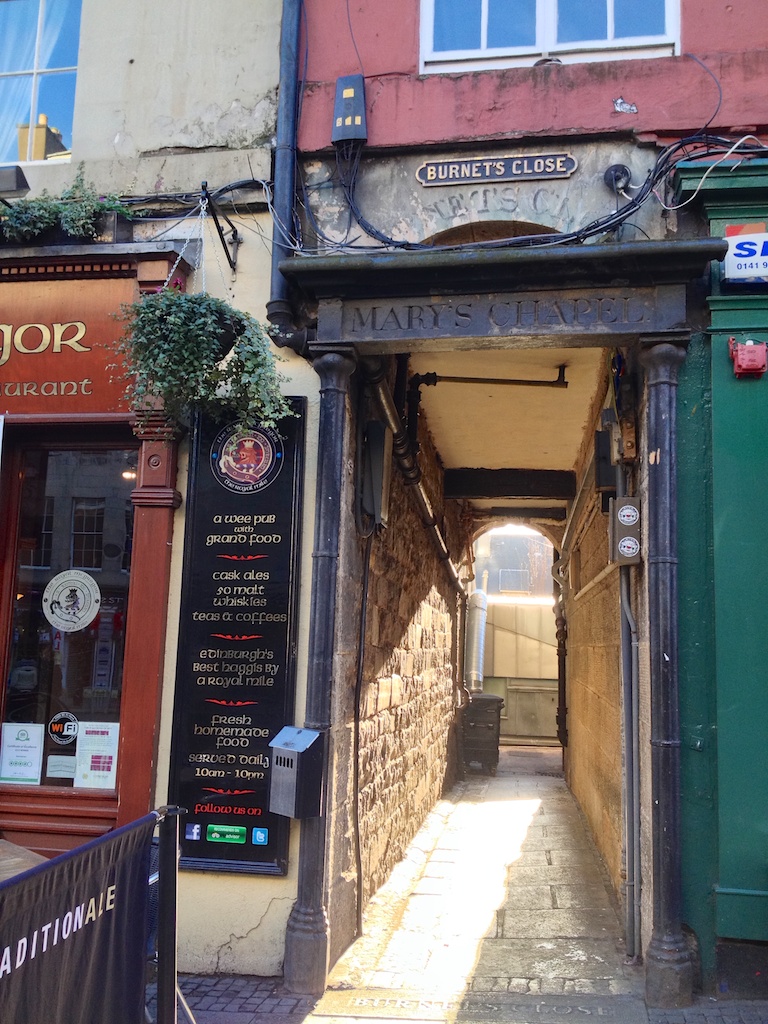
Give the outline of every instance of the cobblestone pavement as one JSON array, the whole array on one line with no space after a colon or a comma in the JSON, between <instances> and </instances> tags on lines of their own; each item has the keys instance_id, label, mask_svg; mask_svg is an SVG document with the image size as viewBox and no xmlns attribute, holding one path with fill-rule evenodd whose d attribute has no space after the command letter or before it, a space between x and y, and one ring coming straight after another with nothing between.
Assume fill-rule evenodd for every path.
<instances>
[{"instance_id":1,"label":"cobblestone pavement","mask_svg":"<svg viewBox=\"0 0 768 1024\"><path fill-rule=\"evenodd\" d=\"M317 1024L377 1024L399 1020L456 1024L556 1024L564 1018L586 1021L599 1019L620 1024L768 1024L768 1002L718 1001L702 997L686 1010L660 1011L645 1007L643 967L625 962L619 917L605 870L559 770L560 752L544 748L502 748L497 776L471 773L436 807L392 875L366 908L364 932L333 968L325 995L319 1000L288 993L277 978L180 976L180 986L198 1024Z\"/></svg>"}]
</instances>

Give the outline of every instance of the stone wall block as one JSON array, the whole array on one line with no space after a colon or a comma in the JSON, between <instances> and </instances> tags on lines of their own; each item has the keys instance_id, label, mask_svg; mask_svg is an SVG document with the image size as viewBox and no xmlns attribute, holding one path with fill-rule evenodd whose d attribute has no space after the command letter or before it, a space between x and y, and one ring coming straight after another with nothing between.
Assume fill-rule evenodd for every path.
<instances>
[{"instance_id":1,"label":"stone wall block","mask_svg":"<svg viewBox=\"0 0 768 1024\"><path fill-rule=\"evenodd\" d=\"M391 705L397 706L403 703L403 694L404 686L402 677L398 674L393 674L390 680L390 699Z\"/></svg>"},{"instance_id":2,"label":"stone wall block","mask_svg":"<svg viewBox=\"0 0 768 1024\"><path fill-rule=\"evenodd\" d=\"M377 711L381 712L389 708L391 703L391 677L385 677L378 680L378 690Z\"/></svg>"},{"instance_id":3,"label":"stone wall block","mask_svg":"<svg viewBox=\"0 0 768 1024\"><path fill-rule=\"evenodd\" d=\"M378 704L378 683L372 681L365 689L362 696L361 709L361 718L366 719L372 717L376 712Z\"/></svg>"}]
</instances>

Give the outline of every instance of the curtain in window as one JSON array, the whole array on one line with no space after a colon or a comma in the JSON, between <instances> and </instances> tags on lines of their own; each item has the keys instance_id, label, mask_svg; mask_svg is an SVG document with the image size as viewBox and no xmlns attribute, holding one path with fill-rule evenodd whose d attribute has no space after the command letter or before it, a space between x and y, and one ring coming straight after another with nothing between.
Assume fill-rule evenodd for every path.
<instances>
[{"instance_id":1,"label":"curtain in window","mask_svg":"<svg viewBox=\"0 0 768 1024\"><path fill-rule=\"evenodd\" d=\"M38 112L48 114L51 124L59 128L70 145L74 83L74 75L56 75L48 88L49 72L56 68L76 68L81 0L0 0L0 162L15 162L27 156L18 152L18 124L36 124ZM41 101L40 93L47 94L45 105Z\"/></svg>"}]
</instances>

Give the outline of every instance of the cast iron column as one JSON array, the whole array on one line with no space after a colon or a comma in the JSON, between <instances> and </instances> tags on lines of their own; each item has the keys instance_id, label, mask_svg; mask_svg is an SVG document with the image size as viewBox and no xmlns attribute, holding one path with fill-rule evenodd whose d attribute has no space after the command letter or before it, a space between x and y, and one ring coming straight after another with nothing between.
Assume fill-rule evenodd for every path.
<instances>
[{"instance_id":1,"label":"cast iron column","mask_svg":"<svg viewBox=\"0 0 768 1024\"><path fill-rule=\"evenodd\" d=\"M677 511L676 466L676 397L678 368L685 359L688 334L642 339L642 359L647 374L648 546L647 554L651 715L653 931L646 955L646 999L649 1006L663 1008L685 1007L692 1002L693 966L691 954L682 932L681 838L680 819L680 741L678 692Z\"/></svg>"},{"instance_id":2,"label":"cast iron column","mask_svg":"<svg viewBox=\"0 0 768 1024\"><path fill-rule=\"evenodd\" d=\"M305 727L323 732L326 740L326 765L324 769L324 789L328 783L328 733L330 726L336 611L337 578L341 516L341 499L345 454L346 399L355 362L350 353L327 352L314 359L313 366L320 376L320 407L318 441L318 458ZM285 986L292 992L320 995L324 992L329 965L329 930L325 893L326 843L326 811L324 794L322 816L302 820L298 873L297 899L287 923L284 970Z\"/></svg>"}]
</instances>

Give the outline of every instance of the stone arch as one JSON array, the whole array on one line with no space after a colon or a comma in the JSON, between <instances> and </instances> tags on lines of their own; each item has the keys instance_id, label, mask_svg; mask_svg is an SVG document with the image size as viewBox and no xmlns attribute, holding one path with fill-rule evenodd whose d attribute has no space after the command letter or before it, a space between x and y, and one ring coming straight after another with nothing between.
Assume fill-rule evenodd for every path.
<instances>
[{"instance_id":1,"label":"stone arch","mask_svg":"<svg viewBox=\"0 0 768 1024\"><path fill-rule=\"evenodd\" d=\"M498 241L529 235L538 235L554 233L555 229L548 226L525 221L491 220L484 220L456 226L443 230L423 240L423 245L447 246L481 242Z\"/></svg>"}]
</instances>

